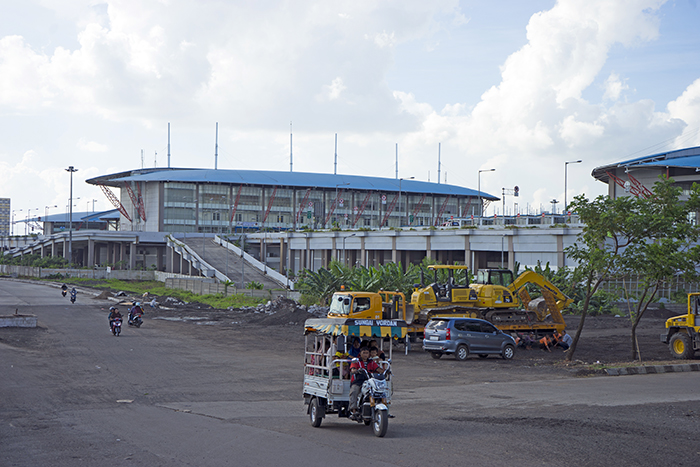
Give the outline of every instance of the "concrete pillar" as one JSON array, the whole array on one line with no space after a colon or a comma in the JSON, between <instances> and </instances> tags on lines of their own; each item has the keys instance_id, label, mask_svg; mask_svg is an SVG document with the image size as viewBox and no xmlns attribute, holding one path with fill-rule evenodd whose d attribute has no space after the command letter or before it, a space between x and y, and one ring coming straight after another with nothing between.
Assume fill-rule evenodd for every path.
<instances>
[{"instance_id":1,"label":"concrete pillar","mask_svg":"<svg viewBox=\"0 0 700 467\"><path fill-rule=\"evenodd\" d=\"M399 260L396 247L396 236L392 236L391 241L392 239L392 248L391 261L396 264Z\"/></svg>"},{"instance_id":2,"label":"concrete pillar","mask_svg":"<svg viewBox=\"0 0 700 467\"><path fill-rule=\"evenodd\" d=\"M286 244L283 238L280 238L280 261L279 272L286 276L286 270L288 267L287 259L288 249Z\"/></svg>"},{"instance_id":3,"label":"concrete pillar","mask_svg":"<svg viewBox=\"0 0 700 467\"><path fill-rule=\"evenodd\" d=\"M426 257L430 258L431 259L433 258L433 254L431 246L431 239L430 235L426 235L425 240L426 238Z\"/></svg>"},{"instance_id":4,"label":"concrete pillar","mask_svg":"<svg viewBox=\"0 0 700 467\"><path fill-rule=\"evenodd\" d=\"M129 262L129 267L130 271L135 269L137 252L138 243L139 242L136 241L132 242L130 247Z\"/></svg>"},{"instance_id":5,"label":"concrete pillar","mask_svg":"<svg viewBox=\"0 0 700 467\"><path fill-rule=\"evenodd\" d=\"M470 237L469 235L465 235L464 238L464 264L468 266L470 271L473 273L473 264L471 260Z\"/></svg>"},{"instance_id":6,"label":"concrete pillar","mask_svg":"<svg viewBox=\"0 0 700 467\"><path fill-rule=\"evenodd\" d=\"M70 263L70 259L68 256L68 239L69 238L65 237L63 239L63 254L64 258L69 260Z\"/></svg>"},{"instance_id":7,"label":"concrete pillar","mask_svg":"<svg viewBox=\"0 0 700 467\"><path fill-rule=\"evenodd\" d=\"M160 247L156 247L156 252L157 256L156 261L156 267L158 271L162 271L163 270L164 262L164 249L167 247L162 247L158 246Z\"/></svg>"},{"instance_id":8,"label":"concrete pillar","mask_svg":"<svg viewBox=\"0 0 700 467\"><path fill-rule=\"evenodd\" d=\"M95 243L93 238L89 236L87 246L87 262L84 266L90 267L91 268L94 266L95 262Z\"/></svg>"},{"instance_id":9,"label":"concrete pillar","mask_svg":"<svg viewBox=\"0 0 700 467\"><path fill-rule=\"evenodd\" d=\"M565 266L565 255L563 249L563 235L556 235L556 240L557 262L557 268L561 268Z\"/></svg>"},{"instance_id":10,"label":"concrete pillar","mask_svg":"<svg viewBox=\"0 0 700 467\"><path fill-rule=\"evenodd\" d=\"M306 239L305 259L304 263L306 269L312 270L312 262L311 257L310 240L307 234Z\"/></svg>"},{"instance_id":11,"label":"concrete pillar","mask_svg":"<svg viewBox=\"0 0 700 467\"><path fill-rule=\"evenodd\" d=\"M366 267L368 267L366 255L365 242L366 237L362 236L364 237L360 237L361 247L360 253L361 257L360 260L362 265Z\"/></svg>"},{"instance_id":12,"label":"concrete pillar","mask_svg":"<svg viewBox=\"0 0 700 467\"><path fill-rule=\"evenodd\" d=\"M54 257L56 256L56 243L55 238L52 238L51 241L51 256Z\"/></svg>"},{"instance_id":13,"label":"concrete pillar","mask_svg":"<svg viewBox=\"0 0 700 467\"><path fill-rule=\"evenodd\" d=\"M340 259L338 255L337 244L337 237L334 237L331 239L332 243L331 252L331 256L334 260L338 261Z\"/></svg>"},{"instance_id":14,"label":"concrete pillar","mask_svg":"<svg viewBox=\"0 0 700 467\"><path fill-rule=\"evenodd\" d=\"M514 269L515 259L514 248L513 246L514 242L514 238L513 236L509 236L507 237L508 243L508 269L512 270Z\"/></svg>"}]
</instances>

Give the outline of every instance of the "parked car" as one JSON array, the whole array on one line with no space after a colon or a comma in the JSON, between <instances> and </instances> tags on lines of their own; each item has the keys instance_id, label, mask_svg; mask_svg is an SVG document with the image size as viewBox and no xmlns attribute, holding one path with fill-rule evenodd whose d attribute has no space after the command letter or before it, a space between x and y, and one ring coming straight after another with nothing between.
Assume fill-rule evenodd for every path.
<instances>
[{"instance_id":1,"label":"parked car","mask_svg":"<svg viewBox=\"0 0 700 467\"><path fill-rule=\"evenodd\" d=\"M444 318L432 318L425 327L424 332L423 349L431 354L432 358L439 359L444 354L454 354L456 359L462 361L466 360L470 354L475 354L484 359L491 354L499 354L504 360L512 359L515 353L516 343L511 336L498 329L488 321L471 318Z\"/></svg>"}]
</instances>

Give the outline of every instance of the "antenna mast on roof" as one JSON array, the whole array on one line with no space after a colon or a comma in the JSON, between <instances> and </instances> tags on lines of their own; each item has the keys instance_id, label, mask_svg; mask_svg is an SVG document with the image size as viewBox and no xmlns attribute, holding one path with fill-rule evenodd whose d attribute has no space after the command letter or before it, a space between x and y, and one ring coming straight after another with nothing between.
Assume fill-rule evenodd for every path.
<instances>
[{"instance_id":1,"label":"antenna mast on roof","mask_svg":"<svg viewBox=\"0 0 700 467\"><path fill-rule=\"evenodd\" d=\"M439 143L438 150L438 168L437 183L440 184L441 176L441 143Z\"/></svg>"},{"instance_id":2,"label":"antenna mast on roof","mask_svg":"<svg viewBox=\"0 0 700 467\"><path fill-rule=\"evenodd\" d=\"M218 167L218 122L216 122L215 144L215 171Z\"/></svg>"},{"instance_id":3,"label":"antenna mast on roof","mask_svg":"<svg viewBox=\"0 0 700 467\"><path fill-rule=\"evenodd\" d=\"M335 133L335 154L334 171L334 175L338 174L337 173L337 133Z\"/></svg>"},{"instance_id":4,"label":"antenna mast on roof","mask_svg":"<svg viewBox=\"0 0 700 467\"><path fill-rule=\"evenodd\" d=\"M154 160L154 167L157 167L157 151L155 151Z\"/></svg>"},{"instance_id":5,"label":"antenna mast on roof","mask_svg":"<svg viewBox=\"0 0 700 467\"><path fill-rule=\"evenodd\" d=\"M168 121L168 156L167 154L168 160L167 158L168 162L167 167L170 168L170 157L171 153L170 146L170 124Z\"/></svg>"},{"instance_id":6,"label":"antenna mast on roof","mask_svg":"<svg viewBox=\"0 0 700 467\"><path fill-rule=\"evenodd\" d=\"M396 149L395 164L396 168L395 169L395 178L397 179L399 178L398 171L399 173L398 158L398 143L396 143Z\"/></svg>"},{"instance_id":7,"label":"antenna mast on roof","mask_svg":"<svg viewBox=\"0 0 700 467\"><path fill-rule=\"evenodd\" d=\"M293 162L292 143L292 123L290 120L290 172L293 172Z\"/></svg>"},{"instance_id":8,"label":"antenna mast on roof","mask_svg":"<svg viewBox=\"0 0 700 467\"><path fill-rule=\"evenodd\" d=\"M142 148L141 153L141 167L143 170L144 166L144 151Z\"/></svg>"}]
</instances>

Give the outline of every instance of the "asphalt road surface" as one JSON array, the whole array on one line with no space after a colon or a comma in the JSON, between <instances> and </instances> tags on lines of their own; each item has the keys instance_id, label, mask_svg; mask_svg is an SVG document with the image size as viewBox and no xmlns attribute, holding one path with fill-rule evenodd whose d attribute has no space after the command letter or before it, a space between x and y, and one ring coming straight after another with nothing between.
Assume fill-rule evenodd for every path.
<instances>
[{"instance_id":1,"label":"asphalt road surface","mask_svg":"<svg viewBox=\"0 0 700 467\"><path fill-rule=\"evenodd\" d=\"M0 329L0 466L262 466L395 465L406 466L637 465L700 465L700 373L578 378L532 368L517 368L497 358L457 362L451 359L433 360L422 352L394 355L394 392L388 436L376 439L368 427L329 416L318 429L310 426L301 397L303 339L301 330L287 326L226 328L148 318L141 329L125 328L118 339L109 333L107 319L109 303L80 294L74 306L53 287L0 279L0 316L18 311L38 315L38 329Z\"/></svg>"}]
</instances>

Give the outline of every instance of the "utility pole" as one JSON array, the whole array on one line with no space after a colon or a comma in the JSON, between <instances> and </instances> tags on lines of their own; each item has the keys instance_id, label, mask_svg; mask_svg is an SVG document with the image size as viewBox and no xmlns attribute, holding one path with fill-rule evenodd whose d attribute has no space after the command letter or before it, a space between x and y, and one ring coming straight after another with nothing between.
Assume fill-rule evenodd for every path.
<instances>
[{"instance_id":1,"label":"utility pole","mask_svg":"<svg viewBox=\"0 0 700 467\"><path fill-rule=\"evenodd\" d=\"M69 264L72 264L73 259L72 256L72 218L73 196L73 173L79 171L72 166L69 166L66 171L70 172L70 192L69 215L69 237L68 256Z\"/></svg>"}]
</instances>

